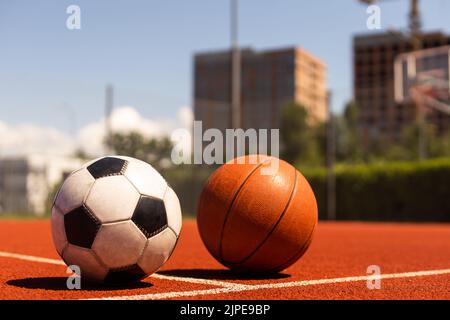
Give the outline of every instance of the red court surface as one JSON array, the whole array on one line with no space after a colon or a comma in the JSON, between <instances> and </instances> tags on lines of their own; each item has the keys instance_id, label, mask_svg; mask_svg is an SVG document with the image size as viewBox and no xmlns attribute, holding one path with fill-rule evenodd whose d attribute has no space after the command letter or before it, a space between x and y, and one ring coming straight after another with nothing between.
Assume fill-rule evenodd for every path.
<instances>
[{"instance_id":1,"label":"red court surface","mask_svg":"<svg viewBox=\"0 0 450 320\"><path fill-rule=\"evenodd\" d=\"M82 290L70 290L66 288L66 269L53 247L50 230L50 221L0 221L0 299L95 299L100 298L133 299L450 299L450 224L408 224L341 222L320 222L310 249L298 262L283 272L270 278L244 278L228 271L211 257L200 240L194 220L185 220L179 242L171 258L158 273L131 287L117 288L82 284ZM366 270L369 265L378 265L381 270L381 288L369 290L367 284L373 280Z\"/></svg>"}]
</instances>

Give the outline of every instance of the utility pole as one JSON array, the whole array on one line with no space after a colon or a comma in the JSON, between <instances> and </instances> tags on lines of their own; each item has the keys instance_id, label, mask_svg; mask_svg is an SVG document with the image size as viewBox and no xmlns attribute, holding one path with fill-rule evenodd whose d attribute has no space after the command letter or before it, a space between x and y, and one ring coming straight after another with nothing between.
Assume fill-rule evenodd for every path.
<instances>
[{"instance_id":1,"label":"utility pole","mask_svg":"<svg viewBox=\"0 0 450 320\"><path fill-rule=\"evenodd\" d=\"M112 151L112 144L113 136L111 122L111 115L113 110L114 100L113 102L114 96L114 90L112 84L107 84L105 90L105 135L104 148L105 148L104 152L106 155L111 153Z\"/></svg>"},{"instance_id":2,"label":"utility pole","mask_svg":"<svg viewBox=\"0 0 450 320\"><path fill-rule=\"evenodd\" d=\"M231 0L231 15L231 19L230 23L231 27L231 43L232 47L231 52L231 122L232 128L236 129L241 127L241 60L241 56L238 41L238 31L239 25L238 20L238 0Z\"/></svg>"},{"instance_id":3,"label":"utility pole","mask_svg":"<svg viewBox=\"0 0 450 320\"><path fill-rule=\"evenodd\" d=\"M418 1L419 0L410 0L409 26L411 39L412 49L413 51L417 51L422 49L421 22ZM414 103L417 110L417 117L419 129L418 138L418 154L420 160L426 159L427 155L426 127L426 119L424 102L420 99L414 99ZM420 60L419 57L416 61L416 75L420 70ZM415 80L418 82L419 78Z\"/></svg>"},{"instance_id":4,"label":"utility pole","mask_svg":"<svg viewBox=\"0 0 450 320\"><path fill-rule=\"evenodd\" d=\"M326 129L327 129L326 150L326 166L327 188L327 220L336 220L336 187L334 167L335 157L335 144L334 127L334 123L333 114L331 108L332 95L331 91L327 91L327 120L328 118Z\"/></svg>"}]
</instances>

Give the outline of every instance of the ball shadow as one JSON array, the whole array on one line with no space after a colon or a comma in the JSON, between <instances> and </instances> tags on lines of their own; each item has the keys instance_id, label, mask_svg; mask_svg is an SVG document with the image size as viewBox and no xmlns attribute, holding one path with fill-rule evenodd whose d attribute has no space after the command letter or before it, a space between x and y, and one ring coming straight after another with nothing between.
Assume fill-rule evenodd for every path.
<instances>
[{"instance_id":1,"label":"ball shadow","mask_svg":"<svg viewBox=\"0 0 450 320\"><path fill-rule=\"evenodd\" d=\"M260 273L238 272L233 271L225 269L174 269L170 270L164 270L156 272L161 275L173 276L191 278L198 278L212 280L261 280L265 279L268 280L281 279L291 277L291 275L283 273Z\"/></svg>"},{"instance_id":2,"label":"ball shadow","mask_svg":"<svg viewBox=\"0 0 450 320\"><path fill-rule=\"evenodd\" d=\"M67 286L67 277L37 277L35 278L27 278L10 280L6 282L9 285L22 288L33 289L43 289L48 290L61 291L70 290ZM154 286L150 283L146 282L138 282L125 285L109 285L83 280L81 282L81 289L76 291L105 291L124 290L135 289L148 288Z\"/></svg>"}]
</instances>

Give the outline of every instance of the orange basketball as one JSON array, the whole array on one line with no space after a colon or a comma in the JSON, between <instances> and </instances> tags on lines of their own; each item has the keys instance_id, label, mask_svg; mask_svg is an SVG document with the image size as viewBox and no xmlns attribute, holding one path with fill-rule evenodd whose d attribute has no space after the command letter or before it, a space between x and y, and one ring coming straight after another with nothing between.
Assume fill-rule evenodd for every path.
<instances>
[{"instance_id":1,"label":"orange basketball","mask_svg":"<svg viewBox=\"0 0 450 320\"><path fill-rule=\"evenodd\" d=\"M296 262L305 252L310 245L318 217L316 200L310 185L301 173L285 161L272 157L259 155L251 160L249 156L237 158L223 165L210 176L202 192L200 199L197 220L200 235L208 250L219 262L233 270L259 272L279 272Z\"/></svg>"}]
</instances>

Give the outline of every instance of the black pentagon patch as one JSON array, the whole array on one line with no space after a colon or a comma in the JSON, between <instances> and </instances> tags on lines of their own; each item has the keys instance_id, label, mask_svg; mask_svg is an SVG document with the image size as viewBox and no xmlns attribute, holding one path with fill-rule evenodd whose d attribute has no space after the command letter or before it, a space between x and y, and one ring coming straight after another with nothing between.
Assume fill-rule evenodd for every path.
<instances>
[{"instance_id":1,"label":"black pentagon patch","mask_svg":"<svg viewBox=\"0 0 450 320\"><path fill-rule=\"evenodd\" d=\"M111 269L104 280L105 283L113 285L128 284L126 283L136 282L146 277L148 275L136 264L123 268L117 269Z\"/></svg>"},{"instance_id":2,"label":"black pentagon patch","mask_svg":"<svg viewBox=\"0 0 450 320\"><path fill-rule=\"evenodd\" d=\"M95 179L99 178L114 175L118 175L122 174L127 162L122 159L111 157L105 157L95 162L87 167L87 169Z\"/></svg>"},{"instance_id":3,"label":"black pentagon patch","mask_svg":"<svg viewBox=\"0 0 450 320\"><path fill-rule=\"evenodd\" d=\"M64 216L64 220L65 230L68 242L71 244L86 248L90 248L94 240L98 230L100 226L100 222L89 211L85 206L81 206L71 211Z\"/></svg>"},{"instance_id":4,"label":"black pentagon patch","mask_svg":"<svg viewBox=\"0 0 450 320\"><path fill-rule=\"evenodd\" d=\"M146 196L141 196L132 217L132 220L144 234L148 238L149 238L165 229L167 226L167 217L165 208L164 203L162 200Z\"/></svg>"}]
</instances>

